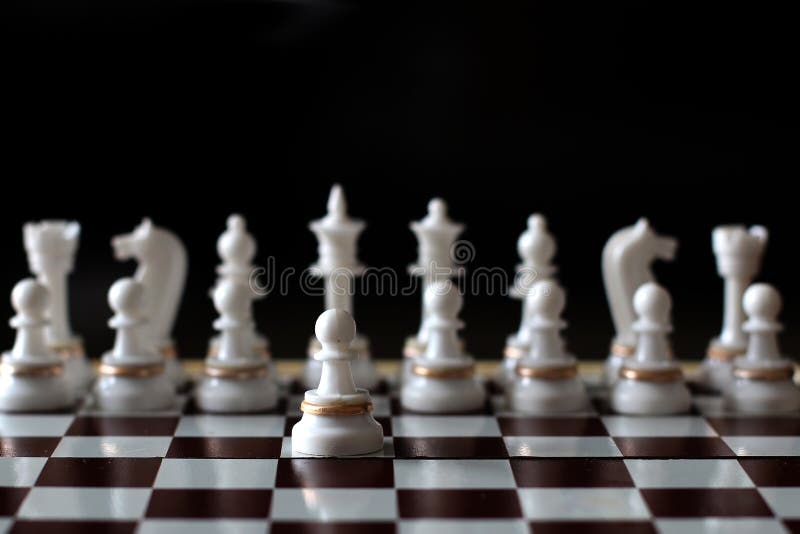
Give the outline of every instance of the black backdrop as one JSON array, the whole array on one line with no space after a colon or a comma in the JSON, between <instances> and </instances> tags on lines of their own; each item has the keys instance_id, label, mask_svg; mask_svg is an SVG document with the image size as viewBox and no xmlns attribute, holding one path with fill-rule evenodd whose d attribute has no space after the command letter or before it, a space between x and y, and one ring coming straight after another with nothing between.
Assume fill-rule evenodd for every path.
<instances>
[{"instance_id":1,"label":"black backdrop","mask_svg":"<svg viewBox=\"0 0 800 534\"><path fill-rule=\"evenodd\" d=\"M785 292L786 352L800 352L800 305L795 265L797 198L787 184L797 176L796 33L787 14L763 5L740 8L721 2L655 4L536 2L483 3L198 1L186 0L16 0L3 7L4 80L3 207L0 211L1 285L7 290L28 273L19 230L24 221L62 216L79 220L84 228L72 285L72 324L95 356L112 344L105 293L112 281L134 269L112 259L109 238L132 229L144 214L181 235L189 250L191 267L175 335L186 355L203 354L214 314L207 292L214 279L215 242L230 212L243 212L260 243L259 261L274 255L278 265L302 269L316 258L316 242L306 222L323 214L330 183L344 183L352 214L370 222L359 244L364 263L403 270L417 253L408 222L424 215L426 200L437 195L449 200L453 217L468 224L464 237L476 245L477 256L469 267L499 266L510 272L517 261L515 243L529 213L543 212L559 242L559 278L568 291L569 346L582 357L604 356L612 330L601 281L600 252L609 234L645 214L658 231L681 239L676 262L656 266L659 279L673 292L676 354L697 358L721 325L721 287L710 248L710 229L718 223L764 223L771 233L762 276ZM294 289L287 295L273 295L256 305L257 320L280 358L301 355L323 301ZM392 297L358 296L355 315L379 356L394 356L418 323L419 296ZM477 356L498 356L506 335L518 326L519 303L505 297L468 295L463 314L467 344ZM14 337L8 328L0 330L2 347L9 347Z\"/></svg>"}]
</instances>

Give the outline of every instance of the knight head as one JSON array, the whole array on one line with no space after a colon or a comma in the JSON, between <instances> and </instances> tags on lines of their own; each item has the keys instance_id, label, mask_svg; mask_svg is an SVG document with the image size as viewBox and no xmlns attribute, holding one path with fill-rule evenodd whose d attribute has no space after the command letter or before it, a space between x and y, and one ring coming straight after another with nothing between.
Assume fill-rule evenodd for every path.
<instances>
[{"instance_id":1,"label":"knight head","mask_svg":"<svg viewBox=\"0 0 800 534\"><path fill-rule=\"evenodd\" d=\"M149 246L155 227L149 218L145 218L131 233L115 236L112 240L112 245L116 260L127 260L133 258L142 258L148 255Z\"/></svg>"},{"instance_id":2,"label":"knight head","mask_svg":"<svg viewBox=\"0 0 800 534\"><path fill-rule=\"evenodd\" d=\"M649 255L650 257L666 261L670 261L674 259L678 244L676 239L670 237L658 235L654 230L646 218L640 218L634 226L633 232L637 242L643 249L642 257Z\"/></svg>"}]
</instances>

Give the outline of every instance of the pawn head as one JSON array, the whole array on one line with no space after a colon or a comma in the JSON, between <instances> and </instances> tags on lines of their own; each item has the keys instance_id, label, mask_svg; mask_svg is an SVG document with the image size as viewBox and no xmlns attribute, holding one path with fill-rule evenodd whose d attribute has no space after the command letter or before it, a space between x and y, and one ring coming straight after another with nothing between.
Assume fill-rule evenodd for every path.
<instances>
[{"instance_id":1,"label":"pawn head","mask_svg":"<svg viewBox=\"0 0 800 534\"><path fill-rule=\"evenodd\" d=\"M743 296L743 308L748 317L772 322L775 321L782 308L782 298L779 292L771 285L763 283L756 283L748 287Z\"/></svg>"},{"instance_id":2,"label":"pawn head","mask_svg":"<svg viewBox=\"0 0 800 534\"><path fill-rule=\"evenodd\" d=\"M450 319L455 319L462 307L463 303L463 298L459 293L457 287L450 280L445 280L430 285L425 292L424 297L424 304L426 311L432 315Z\"/></svg>"},{"instance_id":3,"label":"pawn head","mask_svg":"<svg viewBox=\"0 0 800 534\"><path fill-rule=\"evenodd\" d=\"M32 278L26 278L17 283L14 287L11 294L11 303L17 313L21 315L33 318L45 318L49 302L49 294L47 289L44 285Z\"/></svg>"},{"instance_id":4,"label":"pawn head","mask_svg":"<svg viewBox=\"0 0 800 534\"><path fill-rule=\"evenodd\" d=\"M649 282L642 285L636 290L633 300L633 306L636 313L639 317L655 324L668 324L672 304L670 295L664 288L653 282Z\"/></svg>"},{"instance_id":5,"label":"pawn head","mask_svg":"<svg viewBox=\"0 0 800 534\"><path fill-rule=\"evenodd\" d=\"M117 314L132 317L138 317L142 315L145 305L145 290L142 284L131 278L123 278L116 281L111 287L108 294L108 303L112 310Z\"/></svg>"},{"instance_id":6,"label":"pawn head","mask_svg":"<svg viewBox=\"0 0 800 534\"><path fill-rule=\"evenodd\" d=\"M531 288L531 292L529 298L529 310L535 315L541 316L545 318L556 320L560 318L566 303L565 291L556 282L549 280L544 280L535 283Z\"/></svg>"},{"instance_id":7,"label":"pawn head","mask_svg":"<svg viewBox=\"0 0 800 534\"><path fill-rule=\"evenodd\" d=\"M253 293L249 286L243 283L228 279L224 279L215 288L213 294L213 300L215 308L220 315L235 318L244 319L248 317L250 309L250 303L253 297Z\"/></svg>"},{"instance_id":8,"label":"pawn head","mask_svg":"<svg viewBox=\"0 0 800 534\"><path fill-rule=\"evenodd\" d=\"M322 313L318 318L315 325L315 334L317 338L323 346L332 345L342 347L349 347L356 335L356 324L353 318L347 311L339 309L329 309Z\"/></svg>"}]
</instances>

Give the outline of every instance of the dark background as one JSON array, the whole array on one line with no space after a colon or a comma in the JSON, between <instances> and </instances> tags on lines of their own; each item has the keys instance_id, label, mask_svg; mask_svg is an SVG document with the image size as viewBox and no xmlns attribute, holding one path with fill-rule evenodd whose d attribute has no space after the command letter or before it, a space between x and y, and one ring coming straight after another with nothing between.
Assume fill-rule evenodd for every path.
<instances>
[{"instance_id":1,"label":"dark background","mask_svg":"<svg viewBox=\"0 0 800 534\"><path fill-rule=\"evenodd\" d=\"M585 359L605 356L612 332L600 274L600 250L612 232L645 214L659 232L681 239L676 262L657 265L658 278L674 294L675 352L683 358L699 357L721 326L722 290L710 248L710 229L719 223L764 223L771 233L761 278L778 286L786 297L784 349L800 353L800 283L796 277L797 199L792 183L797 177L797 34L792 18L770 3L738 7L727 2L585 3L524 1L471 4L373 1L309 2L154 0L28 0L3 6L3 207L0 211L1 287L8 291L28 272L19 229L25 221L59 217L78 219L84 227L71 289L72 324L95 356L112 344L105 293L112 282L135 268L112 259L110 236L129 231L146 215L179 234L189 249L191 268L175 335L185 355L204 354L214 315L208 294L217 262L215 242L230 212L243 212L260 244L259 261L275 255L278 267L304 268L316 259L316 241L305 225L323 214L329 187L335 180L344 183L352 214L369 221L359 245L363 262L402 270L416 257L416 244L407 224L422 217L429 197L447 198L454 219L468 223L464 237L476 245L477 257L468 267L499 266L511 272L518 259L515 244L530 212L544 212L558 241L559 278L568 291L566 335L571 349ZM294 288L288 295L272 295L255 306L259 327L271 338L276 357L301 356L323 302ZM393 297L358 296L355 315L379 357L398 356L404 337L418 327L419 296ZM520 304L506 297L468 295L462 316L469 350L479 356L499 356L506 336L518 327ZM9 348L13 340L11 329L1 329L0 343Z\"/></svg>"}]
</instances>

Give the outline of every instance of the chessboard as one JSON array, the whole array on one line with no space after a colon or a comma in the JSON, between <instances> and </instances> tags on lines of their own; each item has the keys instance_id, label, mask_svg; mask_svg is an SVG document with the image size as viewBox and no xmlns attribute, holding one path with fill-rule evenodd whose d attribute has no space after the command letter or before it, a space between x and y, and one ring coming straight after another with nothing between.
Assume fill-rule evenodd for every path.
<instances>
[{"instance_id":1,"label":"chessboard","mask_svg":"<svg viewBox=\"0 0 800 534\"><path fill-rule=\"evenodd\" d=\"M301 393L287 384L278 411L255 415L211 415L198 413L186 398L174 412L113 415L94 412L89 404L73 412L44 415L0 415L0 532L218 533L424 533L681 532L800 532L800 414L781 416L745 416L725 413L719 397L697 394L690 415L663 417L621 417L609 412L602 388L593 387L593 409L577 414L534 417L505 412L501 395L494 395L481 413L447 416L410 414L401 408L392 388L373 394L374 414L385 430L385 447L381 453L355 458L311 458L292 454L290 430L300 416ZM598 365L583 364L580 371L589 384L598 383ZM298 363L277 362L282 377L299 370ZM393 368L381 362L380 368L391 377Z\"/></svg>"}]
</instances>

